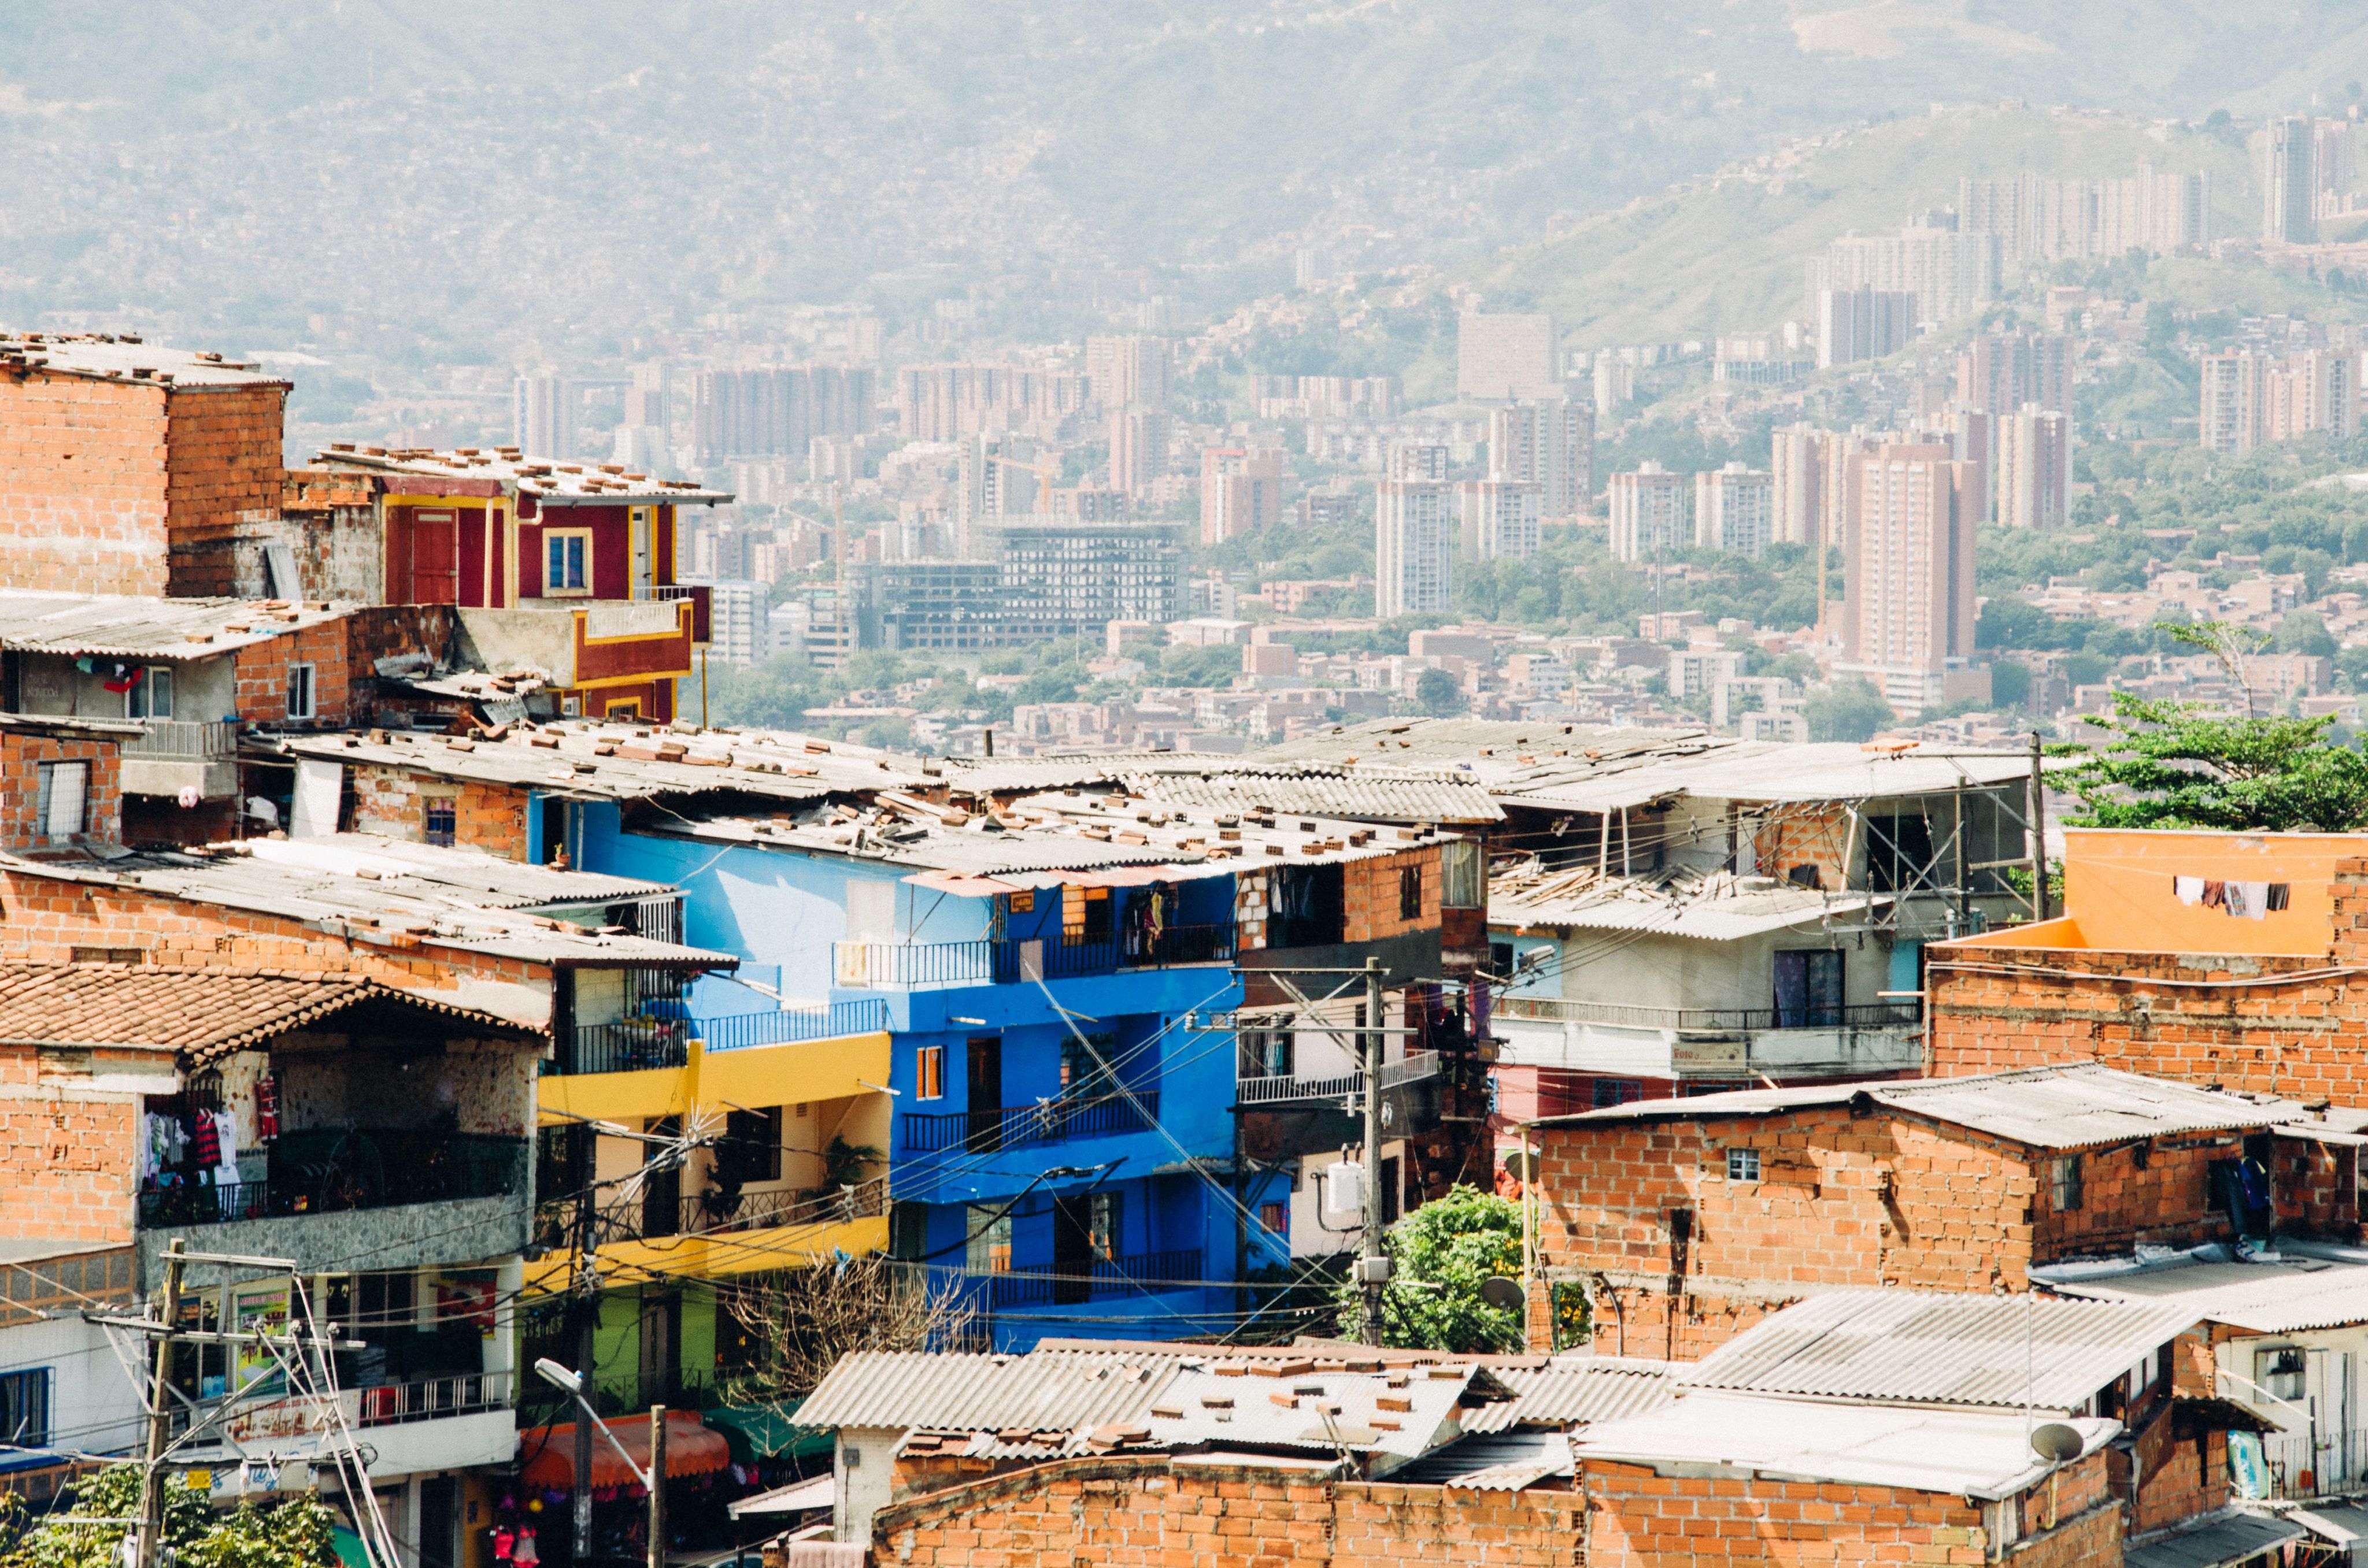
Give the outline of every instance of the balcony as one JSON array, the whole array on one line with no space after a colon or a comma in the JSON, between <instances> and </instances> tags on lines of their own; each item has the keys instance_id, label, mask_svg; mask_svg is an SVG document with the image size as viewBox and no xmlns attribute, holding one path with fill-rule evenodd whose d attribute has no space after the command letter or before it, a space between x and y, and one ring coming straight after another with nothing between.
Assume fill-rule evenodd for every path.
<instances>
[{"instance_id":1,"label":"balcony","mask_svg":"<svg viewBox=\"0 0 2368 1568\"><path fill-rule=\"evenodd\" d=\"M357 1389L343 1396L356 1405L357 1425L366 1427L393 1426L488 1411L507 1410L512 1401L513 1373L502 1371L442 1375L381 1386Z\"/></svg>"},{"instance_id":2,"label":"balcony","mask_svg":"<svg viewBox=\"0 0 2368 1568\"><path fill-rule=\"evenodd\" d=\"M657 1016L577 1026L563 1031L552 1058L542 1065L545 1077L663 1070L688 1066L694 1038L711 1051L724 1051L882 1032L888 1028L887 1004L882 998L860 999L711 1018Z\"/></svg>"},{"instance_id":3,"label":"balcony","mask_svg":"<svg viewBox=\"0 0 2368 1568\"><path fill-rule=\"evenodd\" d=\"M1230 924L1169 927L1160 932L1087 940L1062 938L993 939L923 944L845 941L833 944L836 983L850 989L895 990L1007 983L1161 968L1230 963L1235 955L1236 926Z\"/></svg>"},{"instance_id":4,"label":"balcony","mask_svg":"<svg viewBox=\"0 0 2368 1568\"><path fill-rule=\"evenodd\" d=\"M1315 1080L1284 1075L1242 1077L1237 1080L1237 1102L1246 1108L1299 1101L1353 1100L1361 1097L1365 1089L1365 1074L1361 1069L1348 1074ZM1409 1052L1400 1062L1384 1062L1376 1074L1383 1093L1437 1077L1440 1068L1439 1052L1426 1050Z\"/></svg>"},{"instance_id":5,"label":"balcony","mask_svg":"<svg viewBox=\"0 0 2368 1568\"><path fill-rule=\"evenodd\" d=\"M882 998L861 998L818 1006L803 1006L695 1020L694 1030L709 1051L723 1051L770 1044L789 1043L885 1031L889 1028L887 1004Z\"/></svg>"},{"instance_id":6,"label":"balcony","mask_svg":"<svg viewBox=\"0 0 2368 1568\"><path fill-rule=\"evenodd\" d=\"M1750 1008L1687 1008L1622 1005L1578 999L1512 995L1497 999L1493 1017L1508 1043L1503 1060L1519 1064L1559 1067L1616 1075L1757 1082L1763 1077L1827 1077L1889 1074L1919 1069L1923 1062L1922 1006L1917 1000Z\"/></svg>"},{"instance_id":7,"label":"balcony","mask_svg":"<svg viewBox=\"0 0 2368 1568\"><path fill-rule=\"evenodd\" d=\"M1148 1131L1158 1115L1158 1091L1149 1089L1133 1095L1054 1099L1026 1107L938 1114L906 1113L902 1117L904 1147L909 1154L959 1149L977 1153Z\"/></svg>"},{"instance_id":8,"label":"balcony","mask_svg":"<svg viewBox=\"0 0 2368 1568\"><path fill-rule=\"evenodd\" d=\"M205 801L237 795L237 740L240 725L234 721L185 721L152 719L142 721L145 733L124 742L120 748L121 790L125 794L175 798L192 789Z\"/></svg>"},{"instance_id":9,"label":"balcony","mask_svg":"<svg viewBox=\"0 0 2368 1568\"><path fill-rule=\"evenodd\" d=\"M1086 1273L1061 1273L1052 1265L992 1273L983 1279L987 1306L996 1310L1075 1303L1197 1287L1202 1278L1203 1255L1200 1248L1166 1250L1121 1259L1096 1259Z\"/></svg>"},{"instance_id":10,"label":"balcony","mask_svg":"<svg viewBox=\"0 0 2368 1568\"><path fill-rule=\"evenodd\" d=\"M783 1189L725 1196L717 1190L686 1196L651 1197L614 1204L595 1212L594 1246L680 1237L700 1237L803 1226L827 1227L856 1220L884 1218L889 1210L888 1179L882 1177L827 1193ZM556 1250L572 1246L575 1214L572 1205L563 1202L541 1205L536 1213L537 1244Z\"/></svg>"},{"instance_id":11,"label":"balcony","mask_svg":"<svg viewBox=\"0 0 2368 1568\"><path fill-rule=\"evenodd\" d=\"M689 601L693 606L691 638L694 643L704 645L712 641L712 588L705 585L655 585L642 584L633 585L632 600L647 602Z\"/></svg>"},{"instance_id":12,"label":"balcony","mask_svg":"<svg viewBox=\"0 0 2368 1568\"><path fill-rule=\"evenodd\" d=\"M1922 1004L1915 1001L1780 1008L1708 1009L1628 1006L1567 998L1508 995L1495 999L1494 1017L1553 1022L1576 1022L1692 1033L1739 1034L1782 1029L1891 1028L1921 1027Z\"/></svg>"},{"instance_id":13,"label":"balcony","mask_svg":"<svg viewBox=\"0 0 2368 1568\"><path fill-rule=\"evenodd\" d=\"M138 1194L140 1225L144 1229L170 1229L524 1195L527 1190L529 1145L525 1139L412 1129L315 1129L286 1132L272 1145L268 1179L231 1185L152 1188Z\"/></svg>"}]
</instances>

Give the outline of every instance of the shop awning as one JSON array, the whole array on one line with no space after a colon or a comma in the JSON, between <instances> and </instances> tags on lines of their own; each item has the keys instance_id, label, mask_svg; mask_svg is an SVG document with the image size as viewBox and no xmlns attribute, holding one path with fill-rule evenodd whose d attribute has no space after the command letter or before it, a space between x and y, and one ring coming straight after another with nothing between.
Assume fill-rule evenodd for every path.
<instances>
[{"instance_id":1,"label":"shop awning","mask_svg":"<svg viewBox=\"0 0 2368 1568\"><path fill-rule=\"evenodd\" d=\"M695 1413L669 1412L666 1418L666 1474L673 1479L724 1471L732 1462L730 1447L723 1433L707 1428ZM520 1433L521 1481L531 1489L574 1491L575 1422L529 1429ZM595 1431L591 1483L596 1490L633 1484L636 1479L613 1448ZM649 1416L644 1415L610 1420L607 1424L638 1468L646 1470L649 1460Z\"/></svg>"},{"instance_id":2,"label":"shop awning","mask_svg":"<svg viewBox=\"0 0 2368 1568\"><path fill-rule=\"evenodd\" d=\"M829 1508L834 1506L833 1476L823 1474L729 1504L728 1512L734 1519L750 1516L771 1516Z\"/></svg>"},{"instance_id":3,"label":"shop awning","mask_svg":"<svg viewBox=\"0 0 2368 1568\"><path fill-rule=\"evenodd\" d=\"M705 1413L707 1426L723 1432L730 1445L734 1460L746 1466L768 1458L828 1456L835 1446L830 1432L797 1427L792 1418L802 1401L793 1400L747 1404L725 1405Z\"/></svg>"}]
</instances>

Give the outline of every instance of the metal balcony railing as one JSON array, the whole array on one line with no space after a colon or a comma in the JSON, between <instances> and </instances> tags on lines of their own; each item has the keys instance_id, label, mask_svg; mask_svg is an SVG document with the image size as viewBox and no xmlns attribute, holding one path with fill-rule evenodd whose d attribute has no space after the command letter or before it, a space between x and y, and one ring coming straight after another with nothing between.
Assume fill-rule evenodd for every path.
<instances>
[{"instance_id":1,"label":"metal balcony railing","mask_svg":"<svg viewBox=\"0 0 2368 1568\"><path fill-rule=\"evenodd\" d=\"M1361 1069L1347 1074L1315 1080L1284 1075L1243 1077L1237 1080L1237 1101L1244 1106L1308 1100L1353 1099L1364 1093L1364 1074ZM1440 1052L1426 1050L1409 1052L1399 1062L1383 1063L1377 1074L1383 1092L1436 1077L1440 1070Z\"/></svg>"},{"instance_id":2,"label":"metal balcony railing","mask_svg":"<svg viewBox=\"0 0 2368 1568\"><path fill-rule=\"evenodd\" d=\"M347 1397L359 1400L358 1425L368 1427L402 1424L508 1408L511 1402L514 1374L505 1371L444 1375L357 1390Z\"/></svg>"},{"instance_id":3,"label":"metal balcony railing","mask_svg":"<svg viewBox=\"0 0 2368 1568\"><path fill-rule=\"evenodd\" d=\"M2303 1501L2351 1494L2368 1494L2368 1430L2335 1428L2264 1433L2260 1439L2268 1471L2271 1500Z\"/></svg>"},{"instance_id":4,"label":"metal balcony railing","mask_svg":"<svg viewBox=\"0 0 2368 1568\"><path fill-rule=\"evenodd\" d=\"M687 1017L648 1017L573 1027L560 1034L554 1056L542 1069L547 1075L568 1075L681 1067L687 1064L693 1026Z\"/></svg>"},{"instance_id":5,"label":"metal balcony railing","mask_svg":"<svg viewBox=\"0 0 2368 1568\"><path fill-rule=\"evenodd\" d=\"M774 1189L729 1195L716 1188L681 1197L667 1206L638 1197L611 1204L595 1212L594 1246L657 1239L804 1227L825 1227L856 1220L885 1217L890 1200L885 1176L831 1191ZM538 1244L556 1250L572 1246L575 1214L572 1203L552 1202L538 1208L535 1226Z\"/></svg>"},{"instance_id":6,"label":"metal balcony railing","mask_svg":"<svg viewBox=\"0 0 2368 1568\"><path fill-rule=\"evenodd\" d=\"M687 599L693 603L692 638L694 642L706 643L712 640L712 588L705 585L654 585L643 584L634 585L631 597L636 601L674 601Z\"/></svg>"},{"instance_id":7,"label":"metal balcony railing","mask_svg":"<svg viewBox=\"0 0 2368 1568\"><path fill-rule=\"evenodd\" d=\"M143 733L125 740L120 748L121 756L161 760L213 762L235 758L239 728L237 721L187 721L151 719L142 721Z\"/></svg>"},{"instance_id":8,"label":"metal balcony railing","mask_svg":"<svg viewBox=\"0 0 2368 1568\"><path fill-rule=\"evenodd\" d=\"M946 943L836 942L835 971L838 983L850 988L895 989L968 984L997 984L1144 969L1231 962L1236 951L1237 926L1228 924L1168 927L1157 933L1135 932L1091 940L1064 937L981 939Z\"/></svg>"},{"instance_id":9,"label":"metal balcony railing","mask_svg":"<svg viewBox=\"0 0 2368 1568\"><path fill-rule=\"evenodd\" d=\"M144 1228L172 1228L275 1217L339 1212L526 1194L529 1147L526 1139L404 1129L313 1129L286 1131L272 1144L268 1180L220 1186L180 1186L145 1188L139 1195L139 1221Z\"/></svg>"},{"instance_id":10,"label":"metal balcony railing","mask_svg":"<svg viewBox=\"0 0 2368 1568\"><path fill-rule=\"evenodd\" d=\"M754 1046L826 1039L884 1031L888 1027L887 1002L872 996L816 1006L693 1020L693 1031L710 1051L726 1051Z\"/></svg>"},{"instance_id":11,"label":"metal balcony railing","mask_svg":"<svg viewBox=\"0 0 2368 1568\"><path fill-rule=\"evenodd\" d=\"M1052 1264L985 1275L983 1281L989 1306L999 1309L1068 1303L1196 1287L1201 1278L1203 1253L1198 1248L1162 1251L1115 1259L1094 1260L1087 1272L1061 1272Z\"/></svg>"},{"instance_id":12,"label":"metal balcony railing","mask_svg":"<svg viewBox=\"0 0 2368 1568\"><path fill-rule=\"evenodd\" d=\"M1578 999L1509 994L1494 999L1495 1017L1554 1022L1575 1022L1689 1032L1745 1033L1793 1028L1896 1028L1918 1027L1922 1021L1922 1003L1911 1000L1858 1004L1733 1009L1683 1008L1618 1005Z\"/></svg>"},{"instance_id":13,"label":"metal balcony railing","mask_svg":"<svg viewBox=\"0 0 2368 1568\"><path fill-rule=\"evenodd\" d=\"M937 1114L907 1113L902 1117L904 1145L908 1153L930 1153L961 1147L971 1153L988 1153L1002 1149L1147 1131L1158 1115L1158 1091L1147 1090L1132 1095L1056 1099L1025 1107Z\"/></svg>"}]
</instances>

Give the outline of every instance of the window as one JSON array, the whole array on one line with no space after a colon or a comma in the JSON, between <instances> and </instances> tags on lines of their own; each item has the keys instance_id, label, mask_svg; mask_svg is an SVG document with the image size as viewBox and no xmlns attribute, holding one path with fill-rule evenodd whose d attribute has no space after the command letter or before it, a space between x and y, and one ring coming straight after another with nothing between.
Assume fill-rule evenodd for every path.
<instances>
[{"instance_id":1,"label":"window","mask_svg":"<svg viewBox=\"0 0 2368 1568\"><path fill-rule=\"evenodd\" d=\"M780 1107L758 1109L737 1109L727 1112L725 1133L729 1161L723 1162L733 1176L742 1183L780 1181L782 1177L782 1114Z\"/></svg>"},{"instance_id":2,"label":"window","mask_svg":"<svg viewBox=\"0 0 2368 1568\"><path fill-rule=\"evenodd\" d=\"M1118 1086L1108 1064L1115 1048L1115 1036L1106 1032L1087 1036L1081 1040L1073 1035L1062 1040L1061 1087L1064 1096L1088 1096L1114 1093Z\"/></svg>"},{"instance_id":3,"label":"window","mask_svg":"<svg viewBox=\"0 0 2368 1568\"><path fill-rule=\"evenodd\" d=\"M1238 1076L1246 1078L1286 1078L1292 1075L1294 1035L1290 1031L1245 1028L1239 1031Z\"/></svg>"},{"instance_id":4,"label":"window","mask_svg":"<svg viewBox=\"0 0 2368 1568\"><path fill-rule=\"evenodd\" d=\"M916 1058L916 1098L925 1100L941 1099L944 1093L944 1048L940 1046L926 1046L918 1049Z\"/></svg>"},{"instance_id":5,"label":"window","mask_svg":"<svg viewBox=\"0 0 2368 1568\"><path fill-rule=\"evenodd\" d=\"M1441 905L1450 908L1474 908L1486 907L1485 872L1479 843L1460 839L1440 845Z\"/></svg>"},{"instance_id":6,"label":"window","mask_svg":"<svg viewBox=\"0 0 2368 1568\"><path fill-rule=\"evenodd\" d=\"M70 948L70 963L139 964L144 961L144 949L137 947L95 947L74 946Z\"/></svg>"},{"instance_id":7,"label":"window","mask_svg":"<svg viewBox=\"0 0 2368 1568\"><path fill-rule=\"evenodd\" d=\"M0 1443L19 1448L43 1448L50 1442L51 1369L36 1367L0 1375Z\"/></svg>"},{"instance_id":8,"label":"window","mask_svg":"<svg viewBox=\"0 0 2368 1568\"><path fill-rule=\"evenodd\" d=\"M585 595L590 594L589 562L590 529L549 529L543 535L545 561L544 591L548 596Z\"/></svg>"},{"instance_id":9,"label":"window","mask_svg":"<svg viewBox=\"0 0 2368 1568\"><path fill-rule=\"evenodd\" d=\"M316 716L315 695L315 666L310 664L293 663L288 666L286 717L291 720L310 720Z\"/></svg>"},{"instance_id":10,"label":"window","mask_svg":"<svg viewBox=\"0 0 2368 1568\"><path fill-rule=\"evenodd\" d=\"M965 1269L972 1274L1008 1273L1012 1266L1012 1221L1007 1205L969 1205L969 1226L965 1252Z\"/></svg>"},{"instance_id":11,"label":"window","mask_svg":"<svg viewBox=\"0 0 2368 1568\"><path fill-rule=\"evenodd\" d=\"M1093 1256L1100 1261L1114 1261L1119 1256L1123 1193L1110 1190L1097 1190L1089 1195L1089 1243Z\"/></svg>"},{"instance_id":12,"label":"window","mask_svg":"<svg viewBox=\"0 0 2368 1568\"><path fill-rule=\"evenodd\" d=\"M1032 913L1035 908L1035 890L1024 889L1014 892L1008 895L1009 913Z\"/></svg>"},{"instance_id":13,"label":"window","mask_svg":"<svg viewBox=\"0 0 2368 1568\"><path fill-rule=\"evenodd\" d=\"M1409 865L1400 869L1398 892L1399 919L1408 921L1418 920L1422 915L1422 881L1419 865Z\"/></svg>"},{"instance_id":14,"label":"window","mask_svg":"<svg viewBox=\"0 0 2368 1568\"><path fill-rule=\"evenodd\" d=\"M2267 1395L2279 1400L2299 1402L2305 1397L2305 1356L2300 1347L2287 1346L2256 1351L2254 1381Z\"/></svg>"},{"instance_id":15,"label":"window","mask_svg":"<svg viewBox=\"0 0 2368 1568\"><path fill-rule=\"evenodd\" d=\"M1597 1108L1619 1106L1638 1101L1644 1097L1642 1082L1635 1080L1600 1078L1592 1081L1592 1106Z\"/></svg>"},{"instance_id":16,"label":"window","mask_svg":"<svg viewBox=\"0 0 2368 1568\"><path fill-rule=\"evenodd\" d=\"M42 834L52 840L63 839L85 831L85 804L88 764L77 761L40 764L36 815Z\"/></svg>"},{"instance_id":17,"label":"window","mask_svg":"<svg viewBox=\"0 0 2368 1568\"><path fill-rule=\"evenodd\" d=\"M2056 1158L2052 1163L2050 1171L2051 1199L2055 1211L2061 1213L2077 1211L2082 1207L2083 1192L2081 1156L2076 1153Z\"/></svg>"},{"instance_id":18,"label":"window","mask_svg":"<svg viewBox=\"0 0 2368 1568\"><path fill-rule=\"evenodd\" d=\"M166 720L173 716L174 674L168 666L151 666L144 670L127 694L127 716L131 718Z\"/></svg>"},{"instance_id":19,"label":"window","mask_svg":"<svg viewBox=\"0 0 2368 1568\"><path fill-rule=\"evenodd\" d=\"M457 812L455 800L446 797L430 797L424 803L424 836L427 843L433 846L455 846L457 834Z\"/></svg>"},{"instance_id":20,"label":"window","mask_svg":"<svg viewBox=\"0 0 2368 1568\"><path fill-rule=\"evenodd\" d=\"M1774 1027L1781 1028L1829 1028L1840 1026L1844 1017L1844 955L1839 949L1779 952L1773 955L1774 997Z\"/></svg>"},{"instance_id":21,"label":"window","mask_svg":"<svg viewBox=\"0 0 2368 1568\"><path fill-rule=\"evenodd\" d=\"M1747 1148L1732 1148L1726 1151L1726 1176L1730 1181L1757 1183L1760 1178L1760 1155L1759 1150Z\"/></svg>"},{"instance_id":22,"label":"window","mask_svg":"<svg viewBox=\"0 0 2368 1568\"><path fill-rule=\"evenodd\" d=\"M607 704L604 715L612 720L635 720L641 717L641 699L637 698L612 701Z\"/></svg>"},{"instance_id":23,"label":"window","mask_svg":"<svg viewBox=\"0 0 2368 1568\"><path fill-rule=\"evenodd\" d=\"M1259 1222L1267 1232L1279 1236L1287 1235L1289 1228L1289 1208L1286 1202L1271 1201L1260 1203L1258 1211Z\"/></svg>"}]
</instances>

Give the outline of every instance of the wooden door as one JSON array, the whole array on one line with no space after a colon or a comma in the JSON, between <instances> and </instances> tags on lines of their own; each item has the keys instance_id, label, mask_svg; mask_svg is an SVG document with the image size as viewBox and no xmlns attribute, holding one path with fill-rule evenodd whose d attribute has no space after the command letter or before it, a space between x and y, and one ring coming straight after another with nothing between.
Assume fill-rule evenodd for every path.
<instances>
[{"instance_id":1,"label":"wooden door","mask_svg":"<svg viewBox=\"0 0 2368 1568\"><path fill-rule=\"evenodd\" d=\"M410 540L411 578L409 602L418 604L459 604L459 542L456 513L449 510L416 510L411 515Z\"/></svg>"}]
</instances>

